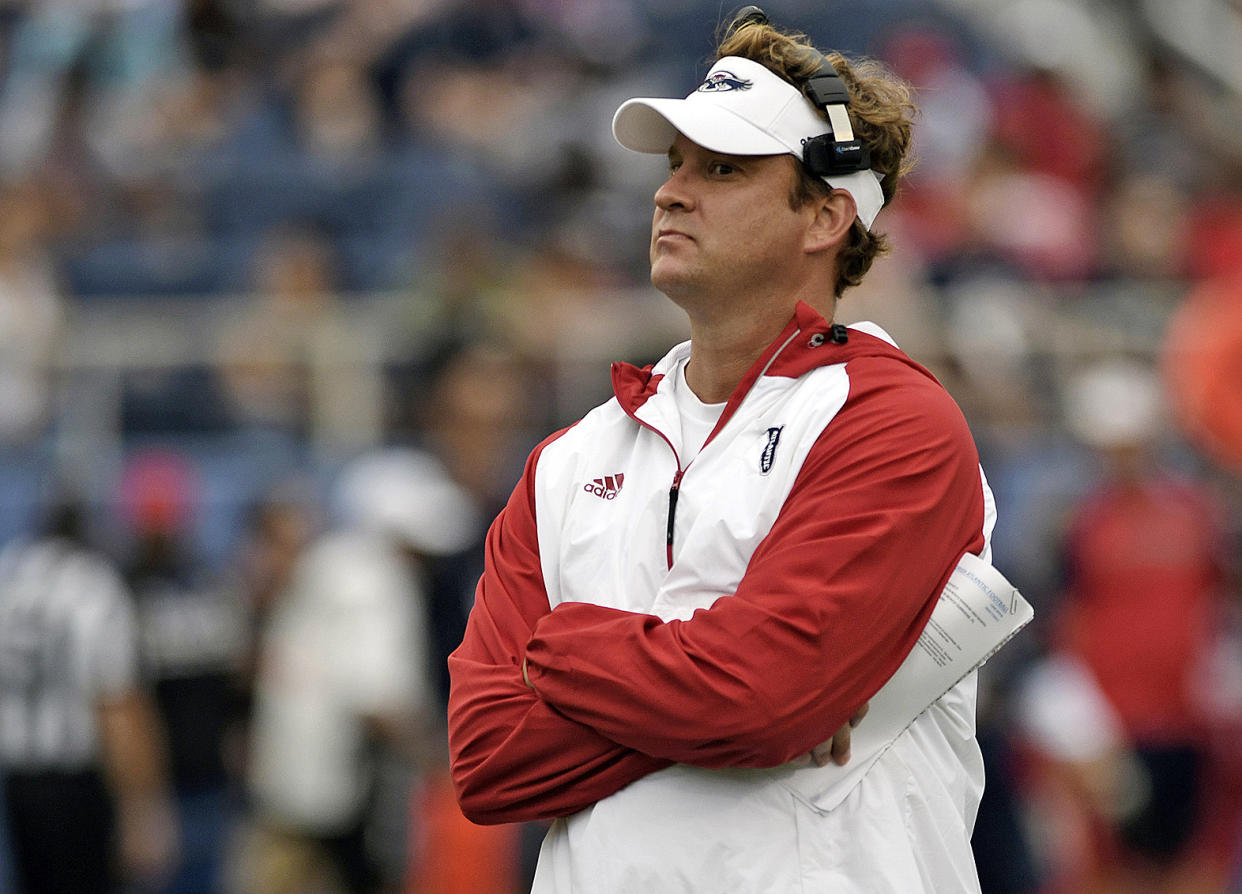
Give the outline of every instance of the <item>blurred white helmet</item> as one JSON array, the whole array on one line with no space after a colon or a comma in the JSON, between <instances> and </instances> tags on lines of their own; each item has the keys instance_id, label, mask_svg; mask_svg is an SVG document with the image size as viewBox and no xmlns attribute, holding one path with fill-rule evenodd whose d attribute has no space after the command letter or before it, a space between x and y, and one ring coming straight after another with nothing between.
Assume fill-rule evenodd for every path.
<instances>
[{"instance_id":1,"label":"blurred white helmet","mask_svg":"<svg viewBox=\"0 0 1242 894\"><path fill-rule=\"evenodd\" d=\"M1149 366L1130 360L1115 358L1098 362L1084 370L1072 379L1066 392L1066 421L1071 431L1084 442L1095 447L1102 448L1141 444L1153 440L1160 432L1163 416L1164 398L1159 379Z\"/></svg>"},{"instance_id":2,"label":"blurred white helmet","mask_svg":"<svg viewBox=\"0 0 1242 894\"><path fill-rule=\"evenodd\" d=\"M478 528L478 514L468 494L451 480L444 468L433 456L417 450L392 448L365 455L351 462L342 472L336 483L336 504L344 523L352 529L389 535L428 555L448 554L468 547Z\"/></svg>"}]
</instances>

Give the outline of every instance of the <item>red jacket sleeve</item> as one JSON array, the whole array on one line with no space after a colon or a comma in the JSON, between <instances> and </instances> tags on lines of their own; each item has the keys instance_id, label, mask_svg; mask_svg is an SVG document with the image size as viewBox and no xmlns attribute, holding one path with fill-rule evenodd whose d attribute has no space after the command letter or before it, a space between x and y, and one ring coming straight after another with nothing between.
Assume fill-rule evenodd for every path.
<instances>
[{"instance_id":1,"label":"red jacket sleeve","mask_svg":"<svg viewBox=\"0 0 1242 894\"><path fill-rule=\"evenodd\" d=\"M540 697L563 713L619 743L658 757L708 767L775 766L800 756L830 737L895 671L914 644L961 554L982 551L984 506L977 454L960 410L934 380L892 371L884 360L860 359L851 362L851 397L814 445L772 530L756 550L737 591L681 622L581 603L565 603L538 621L526 650L530 678Z\"/></svg>"},{"instance_id":2,"label":"red jacket sleeve","mask_svg":"<svg viewBox=\"0 0 1242 894\"><path fill-rule=\"evenodd\" d=\"M533 496L534 469L545 442L532 453L523 478L488 533L484 574L479 584L463 641L448 659L451 681L448 715L451 773L462 812L476 823L497 823L550 818L574 813L668 763L621 746L600 733L564 716L538 697L522 680L521 663L524 647L538 618L549 611L538 551Z\"/></svg>"}]
</instances>

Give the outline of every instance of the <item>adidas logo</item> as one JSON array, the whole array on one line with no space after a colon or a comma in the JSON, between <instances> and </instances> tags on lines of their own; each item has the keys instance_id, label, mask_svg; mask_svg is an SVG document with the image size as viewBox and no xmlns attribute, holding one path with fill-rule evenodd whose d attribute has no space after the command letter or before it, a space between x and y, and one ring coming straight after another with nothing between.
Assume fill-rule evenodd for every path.
<instances>
[{"instance_id":1,"label":"adidas logo","mask_svg":"<svg viewBox=\"0 0 1242 894\"><path fill-rule=\"evenodd\" d=\"M606 500L615 499L622 486L624 478L624 473L617 474L595 479L584 485L584 490Z\"/></svg>"}]
</instances>

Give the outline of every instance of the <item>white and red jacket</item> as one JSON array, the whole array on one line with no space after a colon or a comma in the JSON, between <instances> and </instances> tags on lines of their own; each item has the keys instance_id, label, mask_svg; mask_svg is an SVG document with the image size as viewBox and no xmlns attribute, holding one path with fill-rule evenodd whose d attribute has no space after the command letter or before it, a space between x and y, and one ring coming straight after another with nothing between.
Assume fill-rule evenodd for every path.
<instances>
[{"instance_id":1,"label":"white and red jacket","mask_svg":"<svg viewBox=\"0 0 1242 894\"><path fill-rule=\"evenodd\" d=\"M543 845L535 892L954 892L978 890L969 840L982 783L982 764L974 737L973 674L917 719L839 804L816 803L784 784L777 768L826 740L890 678L912 647L962 553L985 554L994 513L973 442L958 407L931 375L900 352L878 328L863 323L837 344L828 321L801 303L792 320L739 385L701 452L686 456L671 385L690 345L676 346L656 367L613 366L615 398L537 446L511 499L488 533L486 566L463 642L449 659L452 681L449 714L452 772L462 809L483 824L558 817ZM525 658L533 690L521 678Z\"/></svg>"}]
</instances>

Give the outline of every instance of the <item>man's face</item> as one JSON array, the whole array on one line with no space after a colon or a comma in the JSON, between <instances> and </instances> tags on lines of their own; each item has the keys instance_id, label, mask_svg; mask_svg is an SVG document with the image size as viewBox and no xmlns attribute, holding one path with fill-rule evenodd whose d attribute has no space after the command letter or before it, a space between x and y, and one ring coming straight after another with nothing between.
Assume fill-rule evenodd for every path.
<instances>
[{"instance_id":1,"label":"man's face","mask_svg":"<svg viewBox=\"0 0 1242 894\"><path fill-rule=\"evenodd\" d=\"M790 198L795 172L791 156L738 156L709 151L679 134L669 152L669 177L656 192L650 249L652 284L684 306L698 298L714 300L776 293L792 281L800 264L807 263L802 241L814 211L793 209Z\"/></svg>"}]
</instances>

